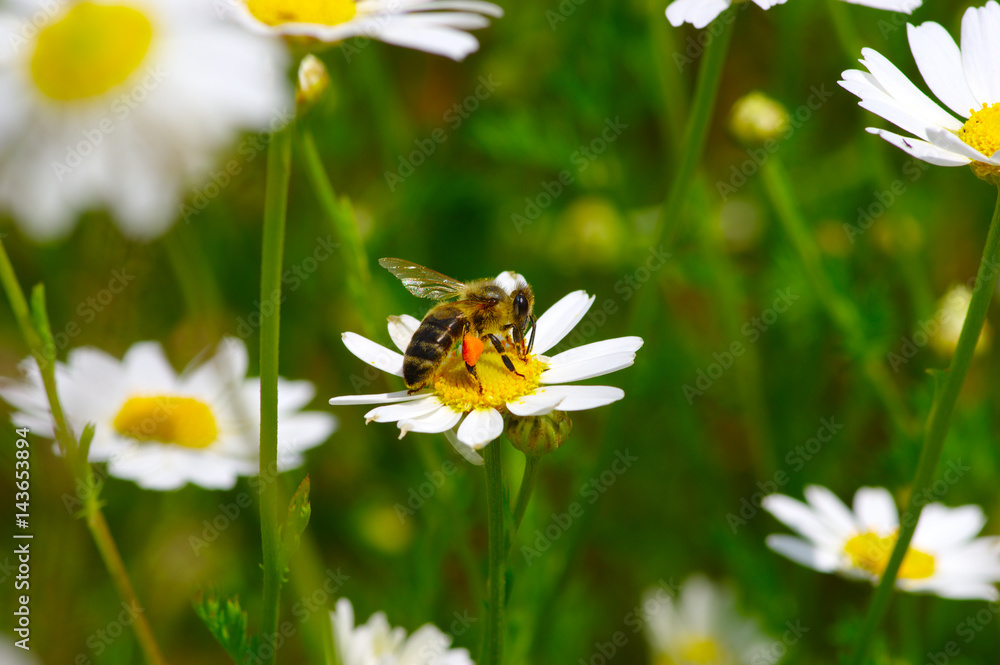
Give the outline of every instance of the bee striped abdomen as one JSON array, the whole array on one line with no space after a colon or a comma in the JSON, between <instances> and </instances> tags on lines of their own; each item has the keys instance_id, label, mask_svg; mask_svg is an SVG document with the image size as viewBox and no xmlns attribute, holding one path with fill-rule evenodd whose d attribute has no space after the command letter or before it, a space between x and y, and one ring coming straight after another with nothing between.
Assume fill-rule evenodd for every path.
<instances>
[{"instance_id":1,"label":"bee striped abdomen","mask_svg":"<svg viewBox=\"0 0 1000 665\"><path fill-rule=\"evenodd\" d=\"M433 309L427 314L413 335L404 355L403 378L408 388L418 388L425 383L464 331L464 320L459 309L450 306Z\"/></svg>"}]
</instances>

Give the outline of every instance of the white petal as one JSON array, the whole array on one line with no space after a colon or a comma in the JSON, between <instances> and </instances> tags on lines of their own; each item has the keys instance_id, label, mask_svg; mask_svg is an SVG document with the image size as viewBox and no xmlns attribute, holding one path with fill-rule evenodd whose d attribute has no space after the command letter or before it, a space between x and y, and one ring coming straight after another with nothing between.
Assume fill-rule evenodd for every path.
<instances>
[{"instance_id":1,"label":"white petal","mask_svg":"<svg viewBox=\"0 0 1000 665\"><path fill-rule=\"evenodd\" d=\"M403 356L359 335L347 331L342 336L345 346L357 357L367 363L383 371L402 377L403 367Z\"/></svg>"},{"instance_id":2,"label":"white petal","mask_svg":"<svg viewBox=\"0 0 1000 665\"><path fill-rule=\"evenodd\" d=\"M666 9L666 16L671 25L678 27L686 22L691 24L696 28L700 29L706 26L732 4L729 0L674 0Z\"/></svg>"},{"instance_id":3,"label":"white petal","mask_svg":"<svg viewBox=\"0 0 1000 665\"><path fill-rule=\"evenodd\" d=\"M903 12L908 14L921 6L922 0L844 0L850 3L888 11Z\"/></svg>"},{"instance_id":4,"label":"white petal","mask_svg":"<svg viewBox=\"0 0 1000 665\"><path fill-rule=\"evenodd\" d=\"M390 403L418 400L426 397L429 393L422 393L410 394L407 390L385 393L361 395L350 395L334 397L329 400L329 403L333 405L364 405Z\"/></svg>"},{"instance_id":5,"label":"white petal","mask_svg":"<svg viewBox=\"0 0 1000 665\"><path fill-rule=\"evenodd\" d=\"M899 521L898 510L891 494L884 488L862 487L855 493L853 509L860 526L867 530L871 530L883 536L893 532L899 527Z\"/></svg>"},{"instance_id":6,"label":"white petal","mask_svg":"<svg viewBox=\"0 0 1000 665\"><path fill-rule=\"evenodd\" d=\"M803 540L792 536L778 534L768 536L765 541L768 547L775 551L800 564L821 572L832 572L838 569L840 560L829 551L822 550Z\"/></svg>"},{"instance_id":7,"label":"white petal","mask_svg":"<svg viewBox=\"0 0 1000 665\"><path fill-rule=\"evenodd\" d=\"M405 353L411 339L420 324L420 320L408 315L400 316L388 316L388 332L393 342L401 352Z\"/></svg>"},{"instance_id":8,"label":"white petal","mask_svg":"<svg viewBox=\"0 0 1000 665\"><path fill-rule=\"evenodd\" d=\"M423 22L414 22L403 16L375 32L373 36L381 41L450 58L459 61L479 49L479 42L474 36L456 29L430 25L422 25Z\"/></svg>"},{"instance_id":9,"label":"white petal","mask_svg":"<svg viewBox=\"0 0 1000 665\"><path fill-rule=\"evenodd\" d=\"M550 384L583 380L617 371L633 364L636 350L642 346L643 340L638 337L623 337L594 343L568 350L549 359L549 369L542 373L540 382Z\"/></svg>"},{"instance_id":10,"label":"white petal","mask_svg":"<svg viewBox=\"0 0 1000 665\"><path fill-rule=\"evenodd\" d=\"M913 537L912 547L922 551L941 551L971 541L979 534L986 522L986 517L982 509L977 505L968 505L956 508L950 508L938 503L925 505Z\"/></svg>"},{"instance_id":11,"label":"white petal","mask_svg":"<svg viewBox=\"0 0 1000 665\"><path fill-rule=\"evenodd\" d=\"M857 525L851 512L847 507L835 494L825 487L814 485L805 487L804 494L808 502L827 523L833 532L839 532L846 536L856 531Z\"/></svg>"},{"instance_id":12,"label":"white petal","mask_svg":"<svg viewBox=\"0 0 1000 665\"><path fill-rule=\"evenodd\" d=\"M397 423L400 430L400 440L410 431L429 433L441 433L457 425L463 414L445 406L441 406L436 410L418 417L402 420Z\"/></svg>"},{"instance_id":13,"label":"white petal","mask_svg":"<svg viewBox=\"0 0 1000 665\"><path fill-rule=\"evenodd\" d=\"M473 410L466 417L457 431L457 440L477 450L482 448L502 434L504 426L503 419L500 413L493 408L483 410Z\"/></svg>"},{"instance_id":14,"label":"white petal","mask_svg":"<svg viewBox=\"0 0 1000 665\"><path fill-rule=\"evenodd\" d=\"M550 390L563 396L555 410L561 411L577 411L597 408L618 401L624 397L624 391L617 387L603 386L588 386L567 385L562 386L553 386L535 391Z\"/></svg>"},{"instance_id":15,"label":"white petal","mask_svg":"<svg viewBox=\"0 0 1000 665\"><path fill-rule=\"evenodd\" d=\"M432 395L423 399L378 407L365 414L366 423L373 422L394 422L405 419L415 418L430 413L441 406L440 400Z\"/></svg>"},{"instance_id":16,"label":"white petal","mask_svg":"<svg viewBox=\"0 0 1000 665\"><path fill-rule=\"evenodd\" d=\"M942 129L929 128L928 135L930 141L941 148L974 161L993 162L993 157L984 155L971 146L965 143L955 133Z\"/></svg>"},{"instance_id":17,"label":"white petal","mask_svg":"<svg viewBox=\"0 0 1000 665\"><path fill-rule=\"evenodd\" d=\"M994 2L990 2L980 9L970 8L963 15L961 31L961 51L963 66L970 90L980 103L976 108L980 107L982 103L994 103L1000 101L1000 80L998 80L1000 51L1000 7Z\"/></svg>"},{"instance_id":18,"label":"white petal","mask_svg":"<svg viewBox=\"0 0 1000 665\"><path fill-rule=\"evenodd\" d=\"M905 137L882 129L868 128L869 132L875 134L916 158L934 165L951 167L968 165L972 160L920 139Z\"/></svg>"},{"instance_id":19,"label":"white petal","mask_svg":"<svg viewBox=\"0 0 1000 665\"><path fill-rule=\"evenodd\" d=\"M538 318L535 326L537 331L533 349L534 354L542 355L559 343L583 317L592 305L594 301L594 297L581 290L573 292L562 298Z\"/></svg>"},{"instance_id":20,"label":"white petal","mask_svg":"<svg viewBox=\"0 0 1000 665\"><path fill-rule=\"evenodd\" d=\"M893 64L889 60L873 49L866 48L861 51L864 57L862 62L886 91L901 107L930 125L943 127L957 131L963 124L946 112L918 88Z\"/></svg>"},{"instance_id":21,"label":"white petal","mask_svg":"<svg viewBox=\"0 0 1000 665\"><path fill-rule=\"evenodd\" d=\"M945 28L934 22L926 22L919 26L908 24L908 36L912 52L921 75L933 93L954 112L963 117L968 117L971 109L978 109L980 105L970 89L966 80L959 48Z\"/></svg>"},{"instance_id":22,"label":"white petal","mask_svg":"<svg viewBox=\"0 0 1000 665\"><path fill-rule=\"evenodd\" d=\"M507 409L516 416L524 417L545 415L555 410L564 397L562 392L553 388L543 388L536 389L533 394L527 395L507 403Z\"/></svg>"},{"instance_id":23,"label":"white petal","mask_svg":"<svg viewBox=\"0 0 1000 665\"><path fill-rule=\"evenodd\" d=\"M521 283L526 283L523 276L513 271L504 271L495 278L495 283L508 294L512 294L518 287Z\"/></svg>"},{"instance_id":24,"label":"white petal","mask_svg":"<svg viewBox=\"0 0 1000 665\"><path fill-rule=\"evenodd\" d=\"M469 462L475 465L480 466L484 465L484 459L480 454L465 444L458 440L454 430L446 430L444 434L450 445Z\"/></svg>"},{"instance_id":25,"label":"white petal","mask_svg":"<svg viewBox=\"0 0 1000 665\"><path fill-rule=\"evenodd\" d=\"M837 549L843 545L843 538L841 534L834 532L826 522L820 519L814 511L807 505L790 497L779 494L771 494L763 499L762 507L776 518L791 528L823 548L830 549Z\"/></svg>"}]
</instances>

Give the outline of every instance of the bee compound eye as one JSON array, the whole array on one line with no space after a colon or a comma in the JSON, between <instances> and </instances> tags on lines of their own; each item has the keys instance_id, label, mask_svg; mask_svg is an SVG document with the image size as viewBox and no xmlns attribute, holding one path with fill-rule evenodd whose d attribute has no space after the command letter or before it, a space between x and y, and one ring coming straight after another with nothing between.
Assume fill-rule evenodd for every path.
<instances>
[{"instance_id":1,"label":"bee compound eye","mask_svg":"<svg viewBox=\"0 0 1000 665\"><path fill-rule=\"evenodd\" d=\"M527 299L523 294L518 294L515 298L514 302L515 312L518 318L522 319L526 317L528 313L528 307L529 307Z\"/></svg>"}]
</instances>

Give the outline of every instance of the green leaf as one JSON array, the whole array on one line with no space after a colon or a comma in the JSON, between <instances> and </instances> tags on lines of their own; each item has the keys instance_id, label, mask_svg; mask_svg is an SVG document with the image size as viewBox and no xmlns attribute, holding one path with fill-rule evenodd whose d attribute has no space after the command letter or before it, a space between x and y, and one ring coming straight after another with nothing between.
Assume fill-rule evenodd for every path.
<instances>
[{"instance_id":1,"label":"green leaf","mask_svg":"<svg viewBox=\"0 0 1000 665\"><path fill-rule=\"evenodd\" d=\"M238 598L220 600L214 591L207 595L199 594L194 603L195 612L202 620L208 629L237 665L242 665L249 654L253 652L257 643L256 636L250 637L247 633L247 613L241 608Z\"/></svg>"},{"instance_id":2,"label":"green leaf","mask_svg":"<svg viewBox=\"0 0 1000 665\"><path fill-rule=\"evenodd\" d=\"M310 480L308 474L294 494L289 504L287 516L284 525L280 526L281 542L279 556L280 568L286 569L292 557L299 548L301 535L307 527L311 514L311 506L309 502Z\"/></svg>"}]
</instances>

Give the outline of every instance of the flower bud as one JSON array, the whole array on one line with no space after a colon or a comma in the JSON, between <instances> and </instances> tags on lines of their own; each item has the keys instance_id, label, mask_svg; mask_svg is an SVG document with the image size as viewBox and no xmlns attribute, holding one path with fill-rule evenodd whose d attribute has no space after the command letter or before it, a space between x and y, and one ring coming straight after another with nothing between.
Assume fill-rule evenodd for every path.
<instances>
[{"instance_id":1,"label":"flower bud","mask_svg":"<svg viewBox=\"0 0 1000 665\"><path fill-rule=\"evenodd\" d=\"M534 456L540 456L551 452L559 448L568 437L572 428L572 421L566 412L554 411L546 415L526 417L509 416L506 425L506 435L514 447L527 455Z\"/></svg>"},{"instance_id":2,"label":"flower bud","mask_svg":"<svg viewBox=\"0 0 1000 665\"><path fill-rule=\"evenodd\" d=\"M322 97L329 87L330 81L328 72L322 61L311 53L302 58L298 71L296 90L296 102L300 113L307 111Z\"/></svg>"},{"instance_id":3,"label":"flower bud","mask_svg":"<svg viewBox=\"0 0 1000 665\"><path fill-rule=\"evenodd\" d=\"M931 346L939 353L944 356L949 356L953 354L957 346L960 333L965 321L972 298L972 291L964 285L958 285L953 288L939 301L937 311L933 320L919 323L919 329L930 338ZM974 353L978 355L989 349L992 339L992 331L987 321L983 326L976 344Z\"/></svg>"},{"instance_id":4,"label":"flower bud","mask_svg":"<svg viewBox=\"0 0 1000 665\"><path fill-rule=\"evenodd\" d=\"M729 120L729 130L739 142L747 146L758 146L770 140L775 140L784 136L789 129L789 114L783 105L760 92L752 92L739 99L732 108Z\"/></svg>"}]
</instances>

